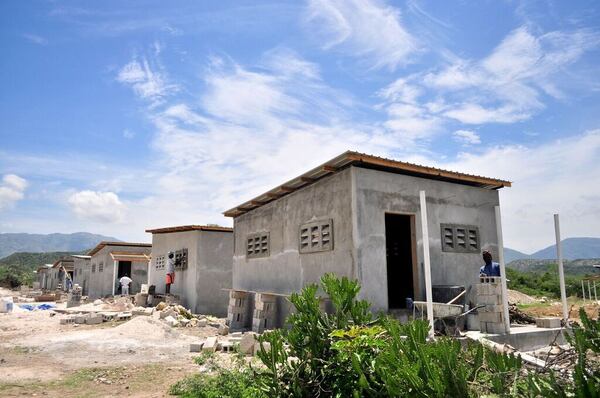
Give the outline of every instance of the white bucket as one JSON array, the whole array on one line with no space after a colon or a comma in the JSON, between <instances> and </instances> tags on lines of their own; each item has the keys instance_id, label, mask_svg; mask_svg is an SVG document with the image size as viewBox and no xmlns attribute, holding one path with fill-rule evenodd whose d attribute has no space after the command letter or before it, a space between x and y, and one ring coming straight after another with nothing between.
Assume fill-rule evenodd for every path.
<instances>
[{"instance_id":1,"label":"white bucket","mask_svg":"<svg viewBox=\"0 0 600 398\"><path fill-rule=\"evenodd\" d=\"M12 312L13 310L13 301L12 297L4 297L0 298L0 313L5 313Z\"/></svg>"}]
</instances>

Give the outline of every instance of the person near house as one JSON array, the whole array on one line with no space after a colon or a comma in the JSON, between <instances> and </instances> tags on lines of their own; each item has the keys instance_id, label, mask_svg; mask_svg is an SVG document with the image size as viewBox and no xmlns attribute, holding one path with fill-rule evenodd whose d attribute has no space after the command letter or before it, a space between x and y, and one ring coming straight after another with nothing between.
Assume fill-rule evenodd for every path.
<instances>
[{"instance_id":1,"label":"person near house","mask_svg":"<svg viewBox=\"0 0 600 398\"><path fill-rule=\"evenodd\" d=\"M132 281L132 279L126 274L122 277L121 277L119 281L121 285L121 294L124 296L129 295L129 287Z\"/></svg>"},{"instance_id":2,"label":"person near house","mask_svg":"<svg viewBox=\"0 0 600 398\"><path fill-rule=\"evenodd\" d=\"M175 258L174 254L171 250L167 255L166 266L166 285L165 292L166 294L170 294L170 290L171 284L173 284L175 280Z\"/></svg>"},{"instance_id":3,"label":"person near house","mask_svg":"<svg viewBox=\"0 0 600 398\"><path fill-rule=\"evenodd\" d=\"M500 267L498 263L492 261L493 259L491 253L488 251L483 251L482 256L485 263L480 269L480 276L496 277L500 277Z\"/></svg>"}]
</instances>

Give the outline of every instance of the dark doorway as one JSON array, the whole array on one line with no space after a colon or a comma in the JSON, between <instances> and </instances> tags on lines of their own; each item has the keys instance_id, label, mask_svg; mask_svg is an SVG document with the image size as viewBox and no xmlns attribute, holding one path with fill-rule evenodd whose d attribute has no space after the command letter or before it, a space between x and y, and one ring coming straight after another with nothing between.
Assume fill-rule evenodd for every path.
<instances>
[{"instance_id":1,"label":"dark doorway","mask_svg":"<svg viewBox=\"0 0 600 398\"><path fill-rule=\"evenodd\" d=\"M131 265L132 265L131 261L119 261L117 279L119 279L125 275L131 277Z\"/></svg>"},{"instance_id":2,"label":"dark doorway","mask_svg":"<svg viewBox=\"0 0 600 398\"><path fill-rule=\"evenodd\" d=\"M385 219L386 243L387 276L388 298L388 308L393 309L406 308L406 298L414 298L414 292L413 269L414 265L413 250L412 216L408 215L386 214Z\"/></svg>"}]
</instances>

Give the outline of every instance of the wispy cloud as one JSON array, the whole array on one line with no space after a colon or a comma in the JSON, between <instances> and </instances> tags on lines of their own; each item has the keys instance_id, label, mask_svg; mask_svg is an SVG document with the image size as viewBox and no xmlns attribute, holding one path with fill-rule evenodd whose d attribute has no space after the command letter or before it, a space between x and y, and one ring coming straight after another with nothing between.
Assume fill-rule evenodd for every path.
<instances>
[{"instance_id":1,"label":"wispy cloud","mask_svg":"<svg viewBox=\"0 0 600 398\"><path fill-rule=\"evenodd\" d=\"M121 83L130 85L141 99L150 101L153 105L157 105L163 102L165 97L179 89L176 85L168 82L167 78L161 70L162 68L158 67L152 68L147 58L142 58L141 60L135 59L122 67L118 74L117 79Z\"/></svg>"},{"instance_id":2,"label":"wispy cloud","mask_svg":"<svg viewBox=\"0 0 600 398\"><path fill-rule=\"evenodd\" d=\"M393 70L410 62L413 55L418 49L417 41L406 29L401 21L400 10L377 0L352 0L348 1L336 0L332 1L316 0L308 0L307 19L311 31L318 35L319 39L323 41L323 49L337 48L350 55L360 57L373 68L381 68L385 67Z\"/></svg>"},{"instance_id":3,"label":"wispy cloud","mask_svg":"<svg viewBox=\"0 0 600 398\"><path fill-rule=\"evenodd\" d=\"M480 144L481 140L479 135L473 131L467 130L458 130L453 133L453 138L464 145L473 145Z\"/></svg>"},{"instance_id":4,"label":"wispy cloud","mask_svg":"<svg viewBox=\"0 0 600 398\"><path fill-rule=\"evenodd\" d=\"M46 45L48 44L48 40L46 38L36 34L26 33L22 35L24 36L23 37L29 41L35 44L42 45Z\"/></svg>"},{"instance_id":5,"label":"wispy cloud","mask_svg":"<svg viewBox=\"0 0 600 398\"><path fill-rule=\"evenodd\" d=\"M24 179L14 174L7 174L2 177L2 182L0 185L0 211L11 207L17 202L24 198L24 193L29 183Z\"/></svg>"}]
</instances>

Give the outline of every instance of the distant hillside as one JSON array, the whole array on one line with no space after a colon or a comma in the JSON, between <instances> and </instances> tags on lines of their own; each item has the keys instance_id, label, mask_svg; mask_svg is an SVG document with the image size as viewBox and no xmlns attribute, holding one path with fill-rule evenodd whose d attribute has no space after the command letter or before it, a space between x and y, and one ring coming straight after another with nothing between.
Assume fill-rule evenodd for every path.
<instances>
[{"instance_id":1,"label":"distant hillside","mask_svg":"<svg viewBox=\"0 0 600 398\"><path fill-rule=\"evenodd\" d=\"M562 250L564 259L572 260L581 259L600 258L600 238L569 238L562 241ZM534 259L551 259L556 258L556 245L551 245L551 246L533 253L530 257Z\"/></svg>"},{"instance_id":2,"label":"distant hillside","mask_svg":"<svg viewBox=\"0 0 600 398\"><path fill-rule=\"evenodd\" d=\"M101 241L121 241L117 238L83 232L65 234L56 233L47 235L41 234L13 233L0 233L0 259L13 253L22 252L32 253L37 252L56 252L60 251L69 252L77 252L95 247Z\"/></svg>"},{"instance_id":3,"label":"distant hillside","mask_svg":"<svg viewBox=\"0 0 600 398\"><path fill-rule=\"evenodd\" d=\"M507 264L515 260L529 258L529 255L526 254L516 250L508 248L504 248L504 259Z\"/></svg>"},{"instance_id":4,"label":"distant hillside","mask_svg":"<svg viewBox=\"0 0 600 398\"><path fill-rule=\"evenodd\" d=\"M556 260L552 259L536 260L538 259L518 259L511 262L507 263L507 267L513 269L523 272L536 272L540 273L548 271L551 267L556 265ZM565 274L570 275L600 274L600 270L593 267L593 265L600 264L600 258L596 258L594 259L566 260L563 262Z\"/></svg>"},{"instance_id":5,"label":"distant hillside","mask_svg":"<svg viewBox=\"0 0 600 398\"><path fill-rule=\"evenodd\" d=\"M78 252L58 252L36 253L14 253L4 258L0 259L0 286L15 287L22 283L28 283L35 279L35 274L34 272L40 265L53 263L59 259L74 254L82 254L83 250Z\"/></svg>"},{"instance_id":6,"label":"distant hillside","mask_svg":"<svg viewBox=\"0 0 600 398\"><path fill-rule=\"evenodd\" d=\"M600 238L580 237L582 238L569 238L562 240L563 259L567 260L588 259L595 259L600 258ZM504 249L505 262L508 263L515 260L522 259L533 259L537 260L552 259L556 259L556 245L551 245L530 255L508 248Z\"/></svg>"}]
</instances>

